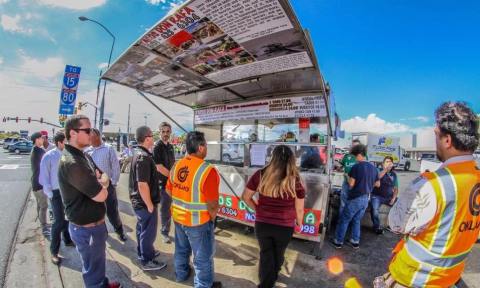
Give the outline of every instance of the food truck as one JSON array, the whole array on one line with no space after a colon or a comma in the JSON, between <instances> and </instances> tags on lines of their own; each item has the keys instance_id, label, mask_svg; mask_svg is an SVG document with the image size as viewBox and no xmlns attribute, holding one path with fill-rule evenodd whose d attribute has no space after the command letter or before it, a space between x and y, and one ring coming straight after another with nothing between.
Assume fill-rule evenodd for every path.
<instances>
[{"instance_id":1,"label":"food truck","mask_svg":"<svg viewBox=\"0 0 480 288\"><path fill-rule=\"evenodd\" d=\"M289 2L285 0L236 1L204 0L192 0L184 3L170 12L129 47L101 77L106 80L136 89L147 101L150 94L189 107L194 111L194 129L204 132L207 140L208 150L207 161L214 164L221 176L219 216L246 225L253 226L256 214L240 199L248 179L257 169L266 165L275 145L284 144L289 146L298 158L297 164L306 188L305 215L301 229L294 236L313 241L317 256L323 243L329 218L329 206L332 190L331 184L333 120L334 106L328 87L320 71L308 32L303 30Z\"/></svg>"}]
</instances>

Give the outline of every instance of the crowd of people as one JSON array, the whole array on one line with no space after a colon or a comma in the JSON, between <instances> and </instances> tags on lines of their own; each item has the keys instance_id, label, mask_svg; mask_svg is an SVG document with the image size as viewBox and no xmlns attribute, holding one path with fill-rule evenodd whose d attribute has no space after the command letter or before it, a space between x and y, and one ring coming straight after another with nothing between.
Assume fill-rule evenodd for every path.
<instances>
[{"instance_id":1,"label":"crowd of people","mask_svg":"<svg viewBox=\"0 0 480 288\"><path fill-rule=\"evenodd\" d=\"M356 142L342 161L345 169L345 178L341 194L339 218L332 243L338 249L346 242L358 250L360 243L360 222L370 202L373 227L378 234L384 233L379 218L379 206L385 205L393 206L389 215L389 230L406 235L396 247L386 274L375 279L375 287L450 287L458 281L463 270L465 258L478 237L478 227L464 223L480 223L480 216L477 199L480 194L480 171L475 166L472 155L479 142L478 119L468 107L461 103L446 103L437 109L435 130L438 158L444 162L439 170L422 174L402 194L398 195L398 177L393 168L393 159L386 156L380 170L367 161L365 145ZM203 133L197 131L189 132L185 138L186 156L175 162L174 149L170 143L171 126L164 122L159 125L160 140L155 144L151 128L140 126L136 131L137 146L132 150L129 168L129 197L137 220L136 229L137 252L140 268L146 271L160 270L166 267L154 245L159 231L165 244L173 242L169 235L172 220L174 225L174 253L175 277L178 282L185 282L194 272L194 288L222 287L222 283L215 280L214 265L215 243L215 222L219 205L220 176L215 167L204 160L207 155L207 143ZM86 287L120 287L120 283L107 279L105 252L108 234L105 222L107 217L121 241L127 241L118 209L116 190L121 170L116 154L112 147L102 142L101 132L91 127L90 120L82 115L75 115L66 120L65 131L54 135L55 148L46 152L45 137L40 133L34 133L31 138L35 146L31 154L32 168L32 189L37 201L38 217L45 235L50 237L51 262L59 266L61 259L58 255L62 238L66 246L75 246L81 259L83 280ZM255 234L260 248L259 287L274 287L284 260L285 251L294 233L302 225L306 192L297 164L295 153L286 145L277 145L272 152L271 160L250 177L241 198L256 213ZM47 200L51 204L54 220L50 233L46 218ZM345 241L349 225L351 229L351 238Z\"/></svg>"}]
</instances>

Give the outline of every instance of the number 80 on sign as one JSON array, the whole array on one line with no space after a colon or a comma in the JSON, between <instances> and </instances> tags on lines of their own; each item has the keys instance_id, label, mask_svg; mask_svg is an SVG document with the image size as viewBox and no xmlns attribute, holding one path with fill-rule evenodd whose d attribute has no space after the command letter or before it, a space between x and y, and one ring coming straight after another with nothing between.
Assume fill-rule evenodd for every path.
<instances>
[{"instance_id":1,"label":"number 80 on sign","mask_svg":"<svg viewBox=\"0 0 480 288\"><path fill-rule=\"evenodd\" d=\"M62 92L61 99L64 105L65 103L66 105L74 103L74 102L76 98L76 94L77 93L66 90L63 90Z\"/></svg>"}]
</instances>

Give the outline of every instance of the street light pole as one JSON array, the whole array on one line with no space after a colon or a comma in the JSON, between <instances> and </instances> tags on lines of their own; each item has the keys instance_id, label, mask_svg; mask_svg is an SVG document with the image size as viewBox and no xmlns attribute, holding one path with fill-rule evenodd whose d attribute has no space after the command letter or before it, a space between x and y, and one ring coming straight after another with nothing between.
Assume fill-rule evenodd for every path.
<instances>
[{"instance_id":1,"label":"street light pole","mask_svg":"<svg viewBox=\"0 0 480 288\"><path fill-rule=\"evenodd\" d=\"M115 42L116 38L115 37L104 25L97 21L86 17L85 16L81 16L77 18L81 21L90 21L95 23L102 27L112 38L113 39L112 44L110 51L107 67L107 69L110 67L111 59ZM106 82L105 80L104 82L104 86L102 99L100 107L99 126L100 133L101 132L103 132L104 116L105 102Z\"/></svg>"}]
</instances>

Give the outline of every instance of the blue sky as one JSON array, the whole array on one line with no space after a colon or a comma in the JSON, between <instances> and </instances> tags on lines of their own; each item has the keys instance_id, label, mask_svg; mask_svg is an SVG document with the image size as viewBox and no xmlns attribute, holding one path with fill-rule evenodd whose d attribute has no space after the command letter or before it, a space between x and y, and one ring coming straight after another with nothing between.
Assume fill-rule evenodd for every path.
<instances>
[{"instance_id":1,"label":"blue sky","mask_svg":"<svg viewBox=\"0 0 480 288\"><path fill-rule=\"evenodd\" d=\"M433 110L444 100L465 100L480 114L480 74L477 69L480 65L480 41L478 34L480 27L480 3L473 1L462 1L462 5L448 1L320 1L294 0L291 3L301 23L311 33L320 67L336 98L337 108L346 128L363 125L367 128L403 132L433 125ZM76 17L83 15L99 21L108 27L117 37L114 53L114 59L151 26L165 15L175 1L147 0L63 0L0 0L0 83L2 107L0 115L14 115L52 118L56 117L62 72L65 64L80 65L82 69L78 98L94 102L99 65L107 61L111 40L101 28L89 22L80 22ZM112 125L110 129L124 129L127 102L133 105L134 126L143 123L145 115L153 122L164 120L155 111L134 94L107 102L107 114L115 115L118 126ZM127 93L112 86L108 93ZM179 107L178 115L185 114Z\"/></svg>"}]
</instances>

